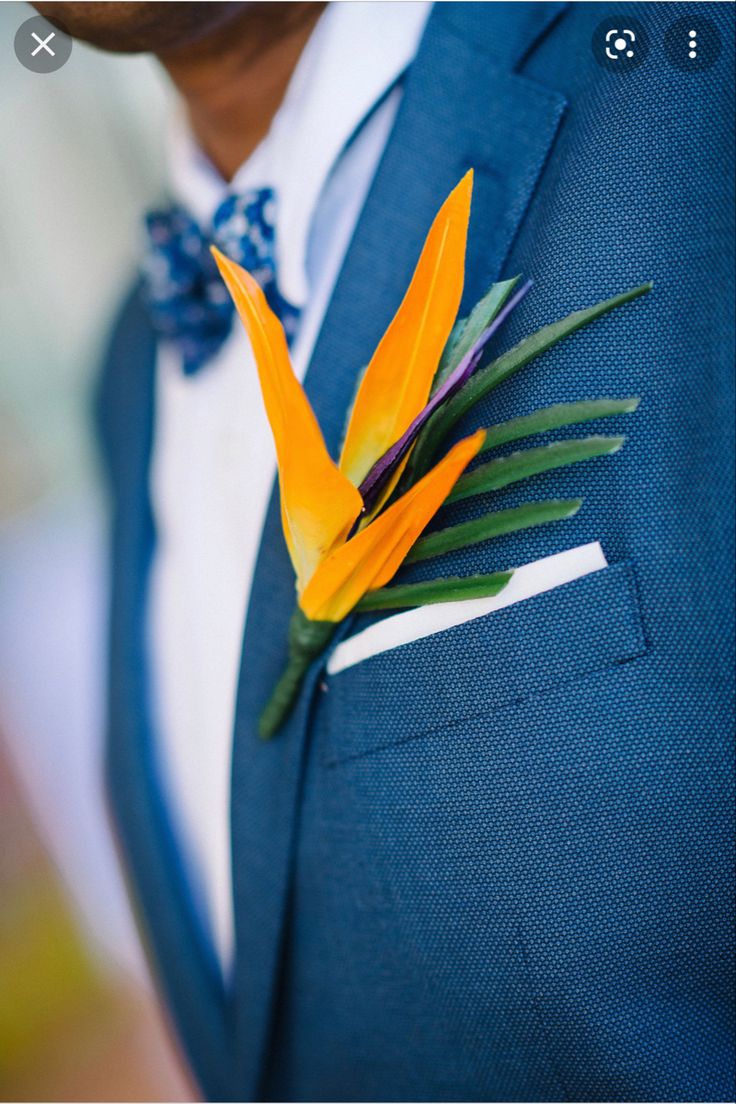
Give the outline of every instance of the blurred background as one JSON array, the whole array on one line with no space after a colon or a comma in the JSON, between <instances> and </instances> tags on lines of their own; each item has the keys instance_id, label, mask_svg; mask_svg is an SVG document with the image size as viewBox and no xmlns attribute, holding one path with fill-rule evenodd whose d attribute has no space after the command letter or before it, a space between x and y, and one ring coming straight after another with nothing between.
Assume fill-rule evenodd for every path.
<instances>
[{"instance_id":1,"label":"blurred background","mask_svg":"<svg viewBox=\"0 0 736 1104\"><path fill-rule=\"evenodd\" d=\"M101 788L103 730L105 578L105 510L89 417L90 397L105 334L136 263L142 211L161 196L164 121L168 89L153 63L145 58L113 58L75 44L70 60L55 74L33 74L18 63L12 44L19 25L35 13L24 3L1 3L0 8L0 364L0 1100L194 1100L154 1000L118 870Z\"/></svg>"}]
</instances>

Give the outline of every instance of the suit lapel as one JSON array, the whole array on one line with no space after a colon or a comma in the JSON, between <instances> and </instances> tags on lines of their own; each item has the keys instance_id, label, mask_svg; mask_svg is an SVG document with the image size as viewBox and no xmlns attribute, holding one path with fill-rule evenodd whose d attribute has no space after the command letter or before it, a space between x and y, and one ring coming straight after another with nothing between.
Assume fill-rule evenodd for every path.
<instances>
[{"instance_id":1,"label":"suit lapel","mask_svg":"<svg viewBox=\"0 0 736 1104\"><path fill-rule=\"evenodd\" d=\"M558 16L563 4L444 4L435 6L416 60L406 79L404 95L394 130L363 210L317 343L305 384L330 448L335 453L359 369L366 363L402 297L436 209L469 166L477 168L467 266L466 303L474 301L499 274L530 199L564 110L563 97L534 85L511 70ZM237 1092L256 1100L271 1020L285 914L311 708L318 685L319 665L306 682L298 707L282 732L266 745L256 735L257 717L284 662L287 628L294 602L293 574L282 539L277 495L275 491L267 515L248 613L236 710L232 784L232 839L237 969Z\"/></svg>"},{"instance_id":2,"label":"suit lapel","mask_svg":"<svg viewBox=\"0 0 736 1104\"><path fill-rule=\"evenodd\" d=\"M152 972L159 984L199 1082L208 1099L230 1099L232 1040L232 1014L210 947L211 943L192 909L185 874L158 783L146 677L145 614L149 569L154 547L154 528L148 492L148 471L153 440L156 343L136 287L114 335L98 406L109 467L115 486L119 521L114 525L114 575L112 597L108 735L106 761L107 792L125 868L130 874L131 897L137 912L144 944L151 953Z\"/></svg>"}]
</instances>

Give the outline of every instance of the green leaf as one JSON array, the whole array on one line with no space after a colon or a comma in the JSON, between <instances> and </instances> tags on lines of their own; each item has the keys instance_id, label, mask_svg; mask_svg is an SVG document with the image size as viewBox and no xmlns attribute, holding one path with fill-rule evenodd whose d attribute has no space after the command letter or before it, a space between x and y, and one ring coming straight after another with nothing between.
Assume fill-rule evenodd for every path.
<instances>
[{"instance_id":1,"label":"green leaf","mask_svg":"<svg viewBox=\"0 0 736 1104\"><path fill-rule=\"evenodd\" d=\"M492 284L488 292L475 306L469 315L455 324L444 349L432 387L432 394L442 384L500 311L519 280L518 276L509 280Z\"/></svg>"},{"instance_id":2,"label":"green leaf","mask_svg":"<svg viewBox=\"0 0 736 1104\"><path fill-rule=\"evenodd\" d=\"M450 502L498 489L538 474L584 460L617 452L625 441L624 437L592 436L588 438L557 442L544 446L515 452L508 456L495 459L462 476L455 485L446 501Z\"/></svg>"},{"instance_id":3,"label":"green leaf","mask_svg":"<svg viewBox=\"0 0 736 1104\"><path fill-rule=\"evenodd\" d=\"M601 418L633 412L638 408L640 399L636 398L621 399L604 399L556 404L487 428L487 437L480 451L481 454L506 444L550 430L583 423Z\"/></svg>"},{"instance_id":4,"label":"green leaf","mask_svg":"<svg viewBox=\"0 0 736 1104\"><path fill-rule=\"evenodd\" d=\"M519 507L487 513L481 517L429 534L416 542L405 559L405 563L421 561L516 531L572 517L577 513L582 504L582 499L567 499L527 503Z\"/></svg>"},{"instance_id":5,"label":"green leaf","mask_svg":"<svg viewBox=\"0 0 736 1104\"><path fill-rule=\"evenodd\" d=\"M466 577L447 577L419 583L392 586L375 590L365 595L355 609L361 611L413 607L449 601L465 600L495 595L506 586L514 571L507 571Z\"/></svg>"},{"instance_id":6,"label":"green leaf","mask_svg":"<svg viewBox=\"0 0 736 1104\"><path fill-rule=\"evenodd\" d=\"M430 397L453 370L459 360L455 353L468 321L468 317L456 320L449 335L434 377L430 393Z\"/></svg>"},{"instance_id":7,"label":"green leaf","mask_svg":"<svg viewBox=\"0 0 736 1104\"><path fill-rule=\"evenodd\" d=\"M407 469L405 483L413 483L431 467L434 456L442 441L462 417L494 388L530 362L570 335L613 310L630 302L649 292L653 285L649 282L610 298L589 308L577 311L558 321L547 325L523 340L513 348L474 374L460 391L433 415L420 433Z\"/></svg>"}]
</instances>

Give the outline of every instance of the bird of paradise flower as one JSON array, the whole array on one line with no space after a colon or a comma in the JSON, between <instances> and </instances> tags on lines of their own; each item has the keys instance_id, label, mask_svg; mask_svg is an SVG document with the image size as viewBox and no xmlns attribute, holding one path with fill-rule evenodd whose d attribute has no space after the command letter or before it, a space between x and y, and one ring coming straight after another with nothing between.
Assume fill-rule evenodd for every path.
<instances>
[{"instance_id":1,"label":"bird of paradise flower","mask_svg":"<svg viewBox=\"0 0 736 1104\"><path fill-rule=\"evenodd\" d=\"M592 437L548 445L489 461L463 477L466 468L479 453L532 434L636 409L637 399L606 399L559 404L486 430L482 428L457 442L437 464L432 462L438 446L460 418L497 383L578 328L650 289L649 283L545 327L484 369L477 370L489 341L532 286L514 279L493 285L467 318L456 322L462 294L473 179L472 169L448 196L432 224L405 297L373 355L357 389L338 461L332 460L304 390L292 370L285 333L254 277L213 247L212 252L250 339L276 450L283 532L296 577L297 606L289 632L289 662L261 717L258 731L266 739L278 730L294 704L309 665L325 650L336 628L355 608L394 608L498 593L512 575L511 571L387 587L404 562L437 555L514 530L573 516L582 500L550 500L490 514L419 539L445 501L486 492L546 470L619 450L622 437Z\"/></svg>"}]
</instances>

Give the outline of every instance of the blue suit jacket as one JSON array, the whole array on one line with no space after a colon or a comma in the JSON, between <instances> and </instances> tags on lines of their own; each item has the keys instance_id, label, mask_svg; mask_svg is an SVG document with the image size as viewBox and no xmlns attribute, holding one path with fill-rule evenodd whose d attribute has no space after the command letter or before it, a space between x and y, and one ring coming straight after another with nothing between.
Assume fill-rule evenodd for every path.
<instances>
[{"instance_id":1,"label":"blue suit jacket","mask_svg":"<svg viewBox=\"0 0 736 1104\"><path fill-rule=\"evenodd\" d=\"M730 960L731 758L729 725L733 362L730 82L731 7L696 5L721 27L725 53L713 70L693 76L669 67L662 48L664 30L687 6L636 5L653 43L648 62L625 76L598 68L589 43L603 9L591 4L439 4L408 77L400 113L345 262L307 377L307 389L331 448L336 447L355 379L401 298L435 209L469 165L476 168L466 299L471 304L493 279L523 271L537 286L506 329L500 349L545 322L653 277L655 293L568 340L495 393L460 431L558 400L637 393L643 400L622 455L538 478L532 488L501 493L499 507L530 497L585 495L576 519L456 553L442 565L446 574L494 570L600 538L611 567L517 606L372 659L327 680L317 663L286 729L268 746L256 739L255 719L283 662L294 583L272 499L248 613L235 726L231 813L238 971L232 991L224 991L189 902L153 771L143 635L147 572L156 541L146 483L153 431L154 340L134 295L112 339L99 396L100 423L115 502L108 778L122 846L159 981L194 1069L208 1097L231 1100L725 1100L733 1097Z\"/></svg>"}]
</instances>

